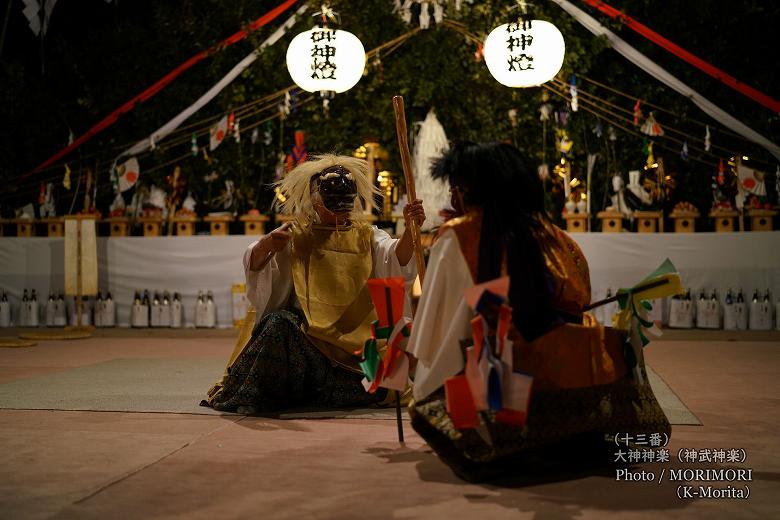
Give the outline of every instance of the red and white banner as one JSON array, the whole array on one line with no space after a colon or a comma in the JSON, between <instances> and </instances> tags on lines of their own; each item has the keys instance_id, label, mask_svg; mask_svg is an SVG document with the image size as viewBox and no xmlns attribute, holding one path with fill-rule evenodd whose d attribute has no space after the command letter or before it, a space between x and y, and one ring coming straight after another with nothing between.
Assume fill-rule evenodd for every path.
<instances>
[{"instance_id":1,"label":"red and white banner","mask_svg":"<svg viewBox=\"0 0 780 520\"><path fill-rule=\"evenodd\" d=\"M221 143L228 134L228 116L226 115L219 120L216 125L212 126L210 130L210 151L215 150Z\"/></svg>"},{"instance_id":2,"label":"red and white banner","mask_svg":"<svg viewBox=\"0 0 780 520\"><path fill-rule=\"evenodd\" d=\"M132 157L116 168L116 172L118 179L118 183L120 192L126 191L135 185L140 175L140 169L138 161L135 157Z\"/></svg>"}]
</instances>

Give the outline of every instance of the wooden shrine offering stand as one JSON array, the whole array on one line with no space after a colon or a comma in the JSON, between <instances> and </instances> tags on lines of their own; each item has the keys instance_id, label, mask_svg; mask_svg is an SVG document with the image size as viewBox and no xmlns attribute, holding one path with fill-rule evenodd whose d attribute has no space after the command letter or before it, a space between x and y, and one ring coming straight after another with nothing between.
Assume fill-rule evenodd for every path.
<instances>
[{"instance_id":1,"label":"wooden shrine offering stand","mask_svg":"<svg viewBox=\"0 0 780 520\"><path fill-rule=\"evenodd\" d=\"M637 221L637 233L652 233L663 232L663 215L662 211L635 211L634 216Z\"/></svg>"},{"instance_id":2,"label":"wooden shrine offering stand","mask_svg":"<svg viewBox=\"0 0 780 520\"><path fill-rule=\"evenodd\" d=\"M17 229L16 237L31 237L35 236L35 220L31 219L20 218L11 220L12 223L16 225L16 231Z\"/></svg>"},{"instance_id":3,"label":"wooden shrine offering stand","mask_svg":"<svg viewBox=\"0 0 780 520\"><path fill-rule=\"evenodd\" d=\"M162 235L162 225L163 219L160 213L156 215L151 215L138 218L138 221L143 225L143 237L158 237Z\"/></svg>"},{"instance_id":4,"label":"wooden shrine offering stand","mask_svg":"<svg viewBox=\"0 0 780 520\"><path fill-rule=\"evenodd\" d=\"M714 221L715 232L735 232L735 220L739 215L738 211L725 209L715 209L710 211L709 216Z\"/></svg>"},{"instance_id":5,"label":"wooden shrine offering stand","mask_svg":"<svg viewBox=\"0 0 780 520\"><path fill-rule=\"evenodd\" d=\"M674 233L691 233L695 232L695 225L696 219L700 217L699 211L675 210L668 215L674 220Z\"/></svg>"},{"instance_id":6,"label":"wooden shrine offering stand","mask_svg":"<svg viewBox=\"0 0 780 520\"><path fill-rule=\"evenodd\" d=\"M42 223L46 224L48 237L64 237L64 217L49 217L41 219Z\"/></svg>"},{"instance_id":7,"label":"wooden shrine offering stand","mask_svg":"<svg viewBox=\"0 0 780 520\"><path fill-rule=\"evenodd\" d=\"M751 223L751 231L773 231L773 219L779 213L775 210L769 209L751 209L746 211Z\"/></svg>"},{"instance_id":8,"label":"wooden shrine offering stand","mask_svg":"<svg viewBox=\"0 0 780 520\"><path fill-rule=\"evenodd\" d=\"M210 226L210 234L220 236L229 234L229 225L234 219L232 215L209 215L203 218L203 221L208 222Z\"/></svg>"},{"instance_id":9,"label":"wooden shrine offering stand","mask_svg":"<svg viewBox=\"0 0 780 520\"><path fill-rule=\"evenodd\" d=\"M574 213L564 212L562 216L566 222L566 231L570 233L579 232L589 232L588 225L590 214L586 213L580 213L576 212Z\"/></svg>"},{"instance_id":10,"label":"wooden shrine offering stand","mask_svg":"<svg viewBox=\"0 0 780 520\"><path fill-rule=\"evenodd\" d=\"M268 216L257 214L246 214L239 217L239 220L244 223L244 235L262 235L266 233L266 223L271 220Z\"/></svg>"},{"instance_id":11,"label":"wooden shrine offering stand","mask_svg":"<svg viewBox=\"0 0 780 520\"><path fill-rule=\"evenodd\" d=\"M172 223L175 229L176 236L190 236L194 235L194 229L198 219L196 215L188 213L179 213L172 219Z\"/></svg>"},{"instance_id":12,"label":"wooden shrine offering stand","mask_svg":"<svg viewBox=\"0 0 780 520\"><path fill-rule=\"evenodd\" d=\"M617 211L602 211L597 214L597 218L601 219L602 225L602 232L609 233L622 231L623 214Z\"/></svg>"},{"instance_id":13,"label":"wooden shrine offering stand","mask_svg":"<svg viewBox=\"0 0 780 520\"><path fill-rule=\"evenodd\" d=\"M101 220L109 225L109 233L110 237L125 237L129 236L129 227L130 219L125 216L114 216Z\"/></svg>"}]
</instances>

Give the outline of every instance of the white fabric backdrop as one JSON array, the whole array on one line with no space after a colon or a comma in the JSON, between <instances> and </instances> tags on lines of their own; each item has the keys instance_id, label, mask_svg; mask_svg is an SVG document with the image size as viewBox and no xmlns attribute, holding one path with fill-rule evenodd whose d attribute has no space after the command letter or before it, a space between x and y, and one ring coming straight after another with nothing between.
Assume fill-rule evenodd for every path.
<instances>
[{"instance_id":1,"label":"white fabric backdrop","mask_svg":"<svg viewBox=\"0 0 780 520\"><path fill-rule=\"evenodd\" d=\"M741 233L647 234L623 233L618 234L586 233L572 235L581 246L589 262L594 301L604 297L607 289L631 286L655 269L668 256L678 268L684 283L696 295L700 289L717 290L721 300L728 288L744 290L746 300L758 288L762 293L769 288L775 302L780 296L780 231L770 232ZM219 326L232 326L231 285L244 282L242 254L254 237L236 235L224 236L98 238L99 285L102 291L110 290L117 304L119 326L128 326L131 301L135 290L179 292L183 298L185 326L193 326L194 308L198 290L212 290L217 304ZM24 289L36 289L40 300L45 301L50 290L58 292L63 289L63 238L20 238L2 237L0 241L0 288L9 293L14 316L18 316L18 306Z\"/></svg>"}]
</instances>

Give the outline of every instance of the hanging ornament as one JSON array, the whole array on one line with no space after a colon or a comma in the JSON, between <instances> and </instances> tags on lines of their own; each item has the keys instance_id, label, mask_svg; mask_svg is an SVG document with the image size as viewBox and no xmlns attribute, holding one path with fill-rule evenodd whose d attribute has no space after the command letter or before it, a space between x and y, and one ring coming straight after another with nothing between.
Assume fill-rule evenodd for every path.
<instances>
[{"instance_id":1,"label":"hanging ornament","mask_svg":"<svg viewBox=\"0 0 780 520\"><path fill-rule=\"evenodd\" d=\"M724 164L722 159L719 159L719 162L717 176L716 180L718 185L723 186L725 182L725 173Z\"/></svg>"},{"instance_id":2,"label":"hanging ornament","mask_svg":"<svg viewBox=\"0 0 780 520\"><path fill-rule=\"evenodd\" d=\"M597 120L596 122L591 129L593 134L598 138L602 138L603 136L603 128L602 124L600 120Z\"/></svg>"},{"instance_id":3,"label":"hanging ornament","mask_svg":"<svg viewBox=\"0 0 780 520\"><path fill-rule=\"evenodd\" d=\"M685 160L686 162L689 158L689 152L687 142L687 140L685 140L682 146L681 153L680 152L681 159Z\"/></svg>"},{"instance_id":4,"label":"hanging ornament","mask_svg":"<svg viewBox=\"0 0 780 520\"><path fill-rule=\"evenodd\" d=\"M475 62L478 62L484 59L484 46L481 42L477 42L476 49L474 54Z\"/></svg>"},{"instance_id":5,"label":"hanging ornament","mask_svg":"<svg viewBox=\"0 0 780 520\"><path fill-rule=\"evenodd\" d=\"M233 134L234 138L237 143L240 143L241 138L240 133L240 126L239 121L241 121L237 118L236 117L233 127Z\"/></svg>"},{"instance_id":6,"label":"hanging ornament","mask_svg":"<svg viewBox=\"0 0 780 520\"><path fill-rule=\"evenodd\" d=\"M705 133L704 144L704 148L706 152L709 152L711 148L711 140L710 129L708 125L705 125Z\"/></svg>"},{"instance_id":7,"label":"hanging ornament","mask_svg":"<svg viewBox=\"0 0 780 520\"><path fill-rule=\"evenodd\" d=\"M429 28L430 23L429 2L424 1L420 3L420 11L419 20L420 28L424 30Z\"/></svg>"},{"instance_id":8,"label":"hanging ornament","mask_svg":"<svg viewBox=\"0 0 780 520\"><path fill-rule=\"evenodd\" d=\"M660 125L656 121L654 117L654 112L651 111L649 115L645 121L642 125L640 129L641 132L647 135L654 136L663 136L664 132Z\"/></svg>"},{"instance_id":9,"label":"hanging ornament","mask_svg":"<svg viewBox=\"0 0 780 520\"><path fill-rule=\"evenodd\" d=\"M569 119L570 113L564 108L556 111L556 123L560 126L567 126Z\"/></svg>"},{"instance_id":10,"label":"hanging ornament","mask_svg":"<svg viewBox=\"0 0 780 520\"><path fill-rule=\"evenodd\" d=\"M291 170L296 166L306 161L308 156L307 150L305 144L305 132L301 130L296 130L294 134L294 139L295 143L290 154L287 157L287 171Z\"/></svg>"},{"instance_id":11,"label":"hanging ornament","mask_svg":"<svg viewBox=\"0 0 780 520\"><path fill-rule=\"evenodd\" d=\"M433 16L436 23L438 24L442 22L444 18L444 10L441 2L436 1L433 5Z\"/></svg>"},{"instance_id":12,"label":"hanging ornament","mask_svg":"<svg viewBox=\"0 0 780 520\"><path fill-rule=\"evenodd\" d=\"M615 128L613 126L609 125L607 128L608 140L614 143L617 139Z\"/></svg>"},{"instance_id":13,"label":"hanging ornament","mask_svg":"<svg viewBox=\"0 0 780 520\"><path fill-rule=\"evenodd\" d=\"M257 127L255 127L252 132L251 135L250 140L253 145L258 141L259 137L259 131Z\"/></svg>"},{"instance_id":14,"label":"hanging ornament","mask_svg":"<svg viewBox=\"0 0 780 520\"><path fill-rule=\"evenodd\" d=\"M345 92L358 83L365 67L366 58L363 44L355 35L346 31L332 29L325 26L317 26L296 36L291 42L287 50L286 58L288 70L293 80L299 87L308 92L332 91L338 93Z\"/></svg>"},{"instance_id":15,"label":"hanging ornament","mask_svg":"<svg viewBox=\"0 0 780 520\"><path fill-rule=\"evenodd\" d=\"M500 83L509 87L526 87L537 86L550 80L556 75L562 66L565 50L565 44L562 34L554 25L546 21L530 19L523 8L524 12L517 21L499 26L492 31L485 40L485 62L491 74Z\"/></svg>"},{"instance_id":16,"label":"hanging ornament","mask_svg":"<svg viewBox=\"0 0 780 520\"><path fill-rule=\"evenodd\" d=\"M573 141L569 137L568 132L564 129L557 129L556 132L557 148L560 153L564 154L568 154L571 150L573 146Z\"/></svg>"},{"instance_id":17,"label":"hanging ornament","mask_svg":"<svg viewBox=\"0 0 780 520\"><path fill-rule=\"evenodd\" d=\"M119 192L125 192L136 184L140 174L140 167L137 158L132 157L116 168L115 173L118 179Z\"/></svg>"},{"instance_id":18,"label":"hanging ornament","mask_svg":"<svg viewBox=\"0 0 780 520\"><path fill-rule=\"evenodd\" d=\"M641 106L641 102L638 98L634 106L633 113L633 122L634 126L639 126L640 119L642 118Z\"/></svg>"},{"instance_id":19,"label":"hanging ornament","mask_svg":"<svg viewBox=\"0 0 780 520\"><path fill-rule=\"evenodd\" d=\"M379 51L378 50L372 62L372 68L377 72L378 76L379 82L384 82L384 68L383 64L381 60Z\"/></svg>"},{"instance_id":20,"label":"hanging ornament","mask_svg":"<svg viewBox=\"0 0 780 520\"><path fill-rule=\"evenodd\" d=\"M271 121L267 121L264 126L263 137L263 144L268 147L273 141L273 125Z\"/></svg>"},{"instance_id":21,"label":"hanging ornament","mask_svg":"<svg viewBox=\"0 0 780 520\"><path fill-rule=\"evenodd\" d=\"M428 29L430 25L431 15L430 11L432 7L432 16L435 23L442 23L446 15L444 5L451 2L449 0L394 0L394 5L393 12L399 16L405 23L412 24L413 13L412 8L415 3L420 5L419 24L421 29ZM453 1L456 11L460 10L462 4L462 0ZM473 0L469 0L468 3L472 3Z\"/></svg>"},{"instance_id":22,"label":"hanging ornament","mask_svg":"<svg viewBox=\"0 0 780 520\"><path fill-rule=\"evenodd\" d=\"M68 164L65 164L65 170L62 185L68 190L72 189L71 188L71 170Z\"/></svg>"},{"instance_id":23,"label":"hanging ornament","mask_svg":"<svg viewBox=\"0 0 780 520\"><path fill-rule=\"evenodd\" d=\"M193 131L191 138L191 153L193 157L197 156L199 151L198 145L197 142L197 134Z\"/></svg>"},{"instance_id":24,"label":"hanging ornament","mask_svg":"<svg viewBox=\"0 0 780 520\"><path fill-rule=\"evenodd\" d=\"M539 109L540 115L539 119L543 122L549 121L553 106L548 103L543 103Z\"/></svg>"},{"instance_id":25,"label":"hanging ornament","mask_svg":"<svg viewBox=\"0 0 780 520\"><path fill-rule=\"evenodd\" d=\"M571 106L572 112L578 112L578 96L577 89L576 74L573 74L571 80L570 84Z\"/></svg>"},{"instance_id":26,"label":"hanging ornament","mask_svg":"<svg viewBox=\"0 0 780 520\"><path fill-rule=\"evenodd\" d=\"M508 111L508 117L512 128L516 128L518 125L518 110L515 108L513 108Z\"/></svg>"},{"instance_id":27,"label":"hanging ornament","mask_svg":"<svg viewBox=\"0 0 780 520\"><path fill-rule=\"evenodd\" d=\"M210 128L210 141L209 150L212 151L218 147L227 135L229 128L229 117L226 115L221 118L215 125Z\"/></svg>"},{"instance_id":28,"label":"hanging ornament","mask_svg":"<svg viewBox=\"0 0 780 520\"><path fill-rule=\"evenodd\" d=\"M653 144L654 143L650 142L647 145L647 153L646 168L648 169L653 168L657 166L654 156L653 151Z\"/></svg>"}]
</instances>

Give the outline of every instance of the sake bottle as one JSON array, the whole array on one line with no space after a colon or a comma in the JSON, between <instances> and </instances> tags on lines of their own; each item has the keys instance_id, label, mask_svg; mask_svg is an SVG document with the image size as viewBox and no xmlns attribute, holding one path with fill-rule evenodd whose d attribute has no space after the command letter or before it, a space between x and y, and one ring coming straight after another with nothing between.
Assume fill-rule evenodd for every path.
<instances>
[{"instance_id":1,"label":"sake bottle","mask_svg":"<svg viewBox=\"0 0 780 520\"><path fill-rule=\"evenodd\" d=\"M10 308L10 304L7 297L7 295L4 290L0 299L0 327L10 327L11 321Z\"/></svg>"},{"instance_id":2,"label":"sake bottle","mask_svg":"<svg viewBox=\"0 0 780 520\"><path fill-rule=\"evenodd\" d=\"M97 327L103 327L103 300L101 291L98 291L95 301L94 314L94 325Z\"/></svg>"},{"instance_id":3,"label":"sake bottle","mask_svg":"<svg viewBox=\"0 0 780 520\"><path fill-rule=\"evenodd\" d=\"M47 327L55 327L55 320L57 303L53 292L50 292L46 305L46 314L45 323Z\"/></svg>"},{"instance_id":4,"label":"sake bottle","mask_svg":"<svg viewBox=\"0 0 780 520\"><path fill-rule=\"evenodd\" d=\"M175 291L171 305L171 322L170 326L173 328L180 328L182 325L182 310L181 299L179 293Z\"/></svg>"},{"instance_id":5,"label":"sake bottle","mask_svg":"<svg viewBox=\"0 0 780 520\"><path fill-rule=\"evenodd\" d=\"M213 295L212 291L207 291L206 310L206 327L212 328L216 326L216 308L215 303L213 299Z\"/></svg>"},{"instance_id":6,"label":"sake bottle","mask_svg":"<svg viewBox=\"0 0 780 520\"><path fill-rule=\"evenodd\" d=\"M195 311L195 327L205 327L205 311L204 298L202 290L199 290L196 302Z\"/></svg>"},{"instance_id":7,"label":"sake bottle","mask_svg":"<svg viewBox=\"0 0 780 520\"><path fill-rule=\"evenodd\" d=\"M116 306L110 291L106 292L106 297L103 303L103 326L108 327L116 327Z\"/></svg>"},{"instance_id":8,"label":"sake bottle","mask_svg":"<svg viewBox=\"0 0 780 520\"><path fill-rule=\"evenodd\" d=\"M58 327L63 327L67 325L67 306L64 297L63 293L59 292L57 296L56 303L55 320L54 324Z\"/></svg>"},{"instance_id":9,"label":"sake bottle","mask_svg":"<svg viewBox=\"0 0 780 520\"><path fill-rule=\"evenodd\" d=\"M161 327L170 327L171 318L170 311L170 299L168 291L164 291L162 295L160 304L159 308L160 316L158 324Z\"/></svg>"},{"instance_id":10,"label":"sake bottle","mask_svg":"<svg viewBox=\"0 0 780 520\"><path fill-rule=\"evenodd\" d=\"M24 289L21 303L20 307L19 320L19 327L27 327L29 322L29 308L27 304L29 299L27 289Z\"/></svg>"},{"instance_id":11,"label":"sake bottle","mask_svg":"<svg viewBox=\"0 0 780 520\"><path fill-rule=\"evenodd\" d=\"M37 299L36 290L32 288L30 300L28 302L28 325L31 327L39 327L39 307Z\"/></svg>"},{"instance_id":12,"label":"sake bottle","mask_svg":"<svg viewBox=\"0 0 780 520\"><path fill-rule=\"evenodd\" d=\"M150 314L150 327L156 327L160 326L160 300L159 293L155 290L151 305Z\"/></svg>"}]
</instances>

